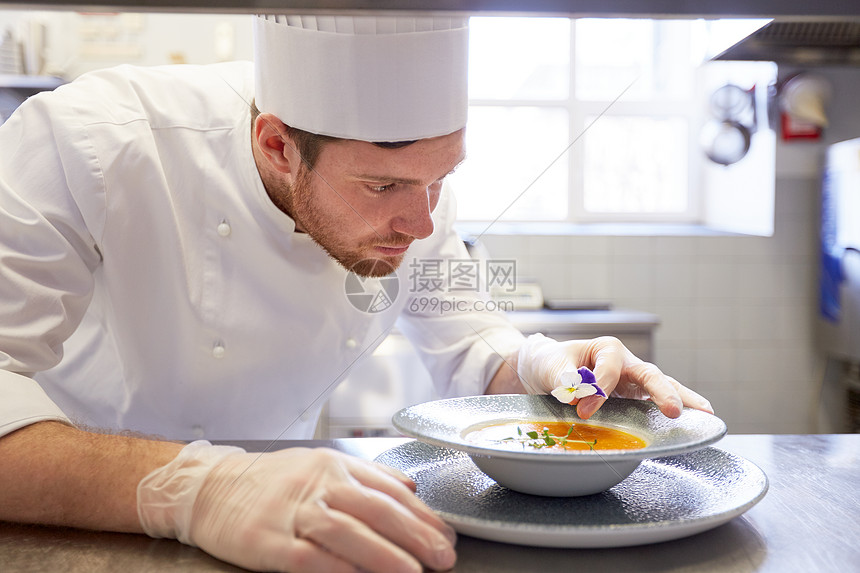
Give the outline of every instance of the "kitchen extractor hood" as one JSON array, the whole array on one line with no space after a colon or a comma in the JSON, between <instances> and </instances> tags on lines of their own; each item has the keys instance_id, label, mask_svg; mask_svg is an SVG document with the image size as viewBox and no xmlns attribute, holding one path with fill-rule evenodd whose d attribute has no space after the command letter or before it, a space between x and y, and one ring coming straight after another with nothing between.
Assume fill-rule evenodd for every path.
<instances>
[{"instance_id":1,"label":"kitchen extractor hood","mask_svg":"<svg viewBox=\"0 0 860 573\"><path fill-rule=\"evenodd\" d=\"M7 4L10 9L45 7L84 11L151 11L228 13L287 13L348 11L352 12L389 11L449 12L474 14L489 13L514 15L533 14L578 17L712 18L795 18L839 17L860 18L855 0L568 0L0 0L0 7Z\"/></svg>"},{"instance_id":2,"label":"kitchen extractor hood","mask_svg":"<svg viewBox=\"0 0 860 573\"><path fill-rule=\"evenodd\" d=\"M712 59L716 60L739 60L772 61L782 64L806 66L860 66L860 17L853 19L830 19L774 20Z\"/></svg>"}]
</instances>

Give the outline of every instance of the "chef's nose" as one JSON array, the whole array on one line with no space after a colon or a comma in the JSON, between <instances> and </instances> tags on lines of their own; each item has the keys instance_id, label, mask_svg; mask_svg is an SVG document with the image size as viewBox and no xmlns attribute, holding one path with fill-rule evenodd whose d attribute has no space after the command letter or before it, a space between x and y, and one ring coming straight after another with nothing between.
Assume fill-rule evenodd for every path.
<instances>
[{"instance_id":1,"label":"chef's nose","mask_svg":"<svg viewBox=\"0 0 860 573\"><path fill-rule=\"evenodd\" d=\"M403 203L399 205L391 224L392 230L419 239L429 238L434 229L434 223L431 214L438 201L438 194L429 189L423 189L407 194Z\"/></svg>"}]
</instances>

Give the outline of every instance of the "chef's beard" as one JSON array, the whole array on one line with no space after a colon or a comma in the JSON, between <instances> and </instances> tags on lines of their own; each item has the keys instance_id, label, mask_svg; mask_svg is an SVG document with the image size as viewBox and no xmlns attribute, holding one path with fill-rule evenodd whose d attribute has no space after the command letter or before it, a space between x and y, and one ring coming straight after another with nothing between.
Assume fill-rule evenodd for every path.
<instances>
[{"instance_id":1,"label":"chef's beard","mask_svg":"<svg viewBox=\"0 0 860 573\"><path fill-rule=\"evenodd\" d=\"M302 164L293 185L281 184L270 195L277 206L294 220L297 227L301 229L334 260L347 270L363 277L382 277L393 273L403 261L405 254L388 257L381 257L372 253L375 246L401 246L411 242L411 237L398 233L390 237L381 238L362 218L362 225L373 232L373 236L368 240L352 244L342 237L343 226L331 217L321 205L314 199L313 178L319 176ZM351 210L352 216L359 218L360 214ZM328 185L328 183L320 179L321 184Z\"/></svg>"}]
</instances>

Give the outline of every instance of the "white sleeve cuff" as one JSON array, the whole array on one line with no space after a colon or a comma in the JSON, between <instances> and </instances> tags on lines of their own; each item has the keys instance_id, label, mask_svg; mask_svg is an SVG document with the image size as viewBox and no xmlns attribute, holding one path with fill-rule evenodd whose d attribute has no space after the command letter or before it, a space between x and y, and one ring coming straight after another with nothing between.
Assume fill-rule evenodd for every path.
<instances>
[{"instance_id":1,"label":"white sleeve cuff","mask_svg":"<svg viewBox=\"0 0 860 573\"><path fill-rule=\"evenodd\" d=\"M498 328L480 333L481 341L476 341L468 360L478 364L484 363L481 371L482 385L472 394L483 394L499 369L517 353L525 338L523 334L512 328Z\"/></svg>"},{"instance_id":2,"label":"white sleeve cuff","mask_svg":"<svg viewBox=\"0 0 860 573\"><path fill-rule=\"evenodd\" d=\"M70 423L71 421L34 380L26 376L6 371L0 369L0 437L31 424L42 421L53 420Z\"/></svg>"}]
</instances>

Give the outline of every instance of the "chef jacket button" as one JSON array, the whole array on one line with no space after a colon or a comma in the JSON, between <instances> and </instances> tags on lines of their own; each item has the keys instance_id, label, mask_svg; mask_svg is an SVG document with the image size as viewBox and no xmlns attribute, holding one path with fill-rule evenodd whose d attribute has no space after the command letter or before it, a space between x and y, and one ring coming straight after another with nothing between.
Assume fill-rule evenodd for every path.
<instances>
[{"instance_id":1,"label":"chef jacket button","mask_svg":"<svg viewBox=\"0 0 860 573\"><path fill-rule=\"evenodd\" d=\"M198 425L194 425L191 429L192 431L192 435L197 439L201 439L205 436L205 432L202 426Z\"/></svg>"},{"instance_id":2,"label":"chef jacket button","mask_svg":"<svg viewBox=\"0 0 860 573\"><path fill-rule=\"evenodd\" d=\"M214 346L212 350L212 354L214 358L219 359L224 357L226 350L223 345L219 343Z\"/></svg>"},{"instance_id":3,"label":"chef jacket button","mask_svg":"<svg viewBox=\"0 0 860 573\"><path fill-rule=\"evenodd\" d=\"M358 345L357 341L354 338L350 337L345 342L347 348L351 349L355 349Z\"/></svg>"},{"instance_id":4,"label":"chef jacket button","mask_svg":"<svg viewBox=\"0 0 860 573\"><path fill-rule=\"evenodd\" d=\"M222 221L217 227L218 234L222 237L228 237L231 233L231 226L226 221Z\"/></svg>"}]
</instances>

